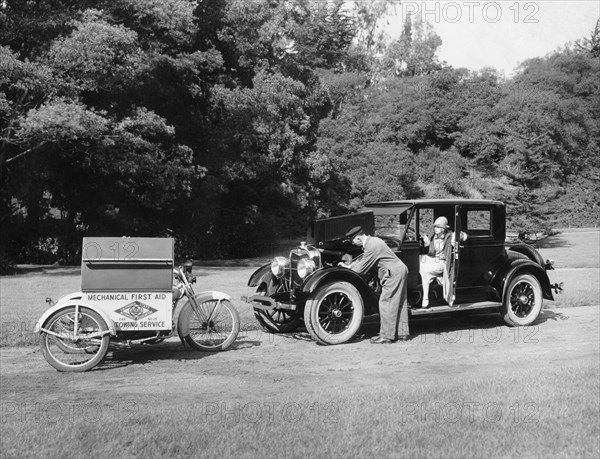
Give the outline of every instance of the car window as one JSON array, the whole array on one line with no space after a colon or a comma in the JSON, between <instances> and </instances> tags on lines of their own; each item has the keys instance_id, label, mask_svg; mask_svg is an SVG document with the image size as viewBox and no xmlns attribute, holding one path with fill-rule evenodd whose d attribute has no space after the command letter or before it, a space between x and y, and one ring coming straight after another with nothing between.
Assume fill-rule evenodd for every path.
<instances>
[{"instance_id":1,"label":"car window","mask_svg":"<svg viewBox=\"0 0 600 459\"><path fill-rule=\"evenodd\" d=\"M419 228L418 229L422 234L429 235L433 233L434 213L432 208L419 208L418 211Z\"/></svg>"},{"instance_id":2,"label":"car window","mask_svg":"<svg viewBox=\"0 0 600 459\"><path fill-rule=\"evenodd\" d=\"M491 235L491 210L487 209L482 209L478 210L467 210L467 217L466 228L470 235L480 236L484 236Z\"/></svg>"},{"instance_id":3,"label":"car window","mask_svg":"<svg viewBox=\"0 0 600 459\"><path fill-rule=\"evenodd\" d=\"M411 210L410 208L400 213L391 213L387 210L379 214L374 214L375 226L375 234L381 237L381 236L393 238L400 240L404 237L407 240L416 240L416 219L411 217Z\"/></svg>"},{"instance_id":4,"label":"car window","mask_svg":"<svg viewBox=\"0 0 600 459\"><path fill-rule=\"evenodd\" d=\"M399 239L401 238L404 231L404 225L400 225L400 220L398 215L375 215L375 223L376 233L378 236L382 236L391 237Z\"/></svg>"},{"instance_id":5,"label":"car window","mask_svg":"<svg viewBox=\"0 0 600 459\"><path fill-rule=\"evenodd\" d=\"M416 241L418 238L417 225L417 221L416 212L413 214L411 219L410 211L406 211L405 214L404 220L410 218L406 225L407 227L404 238L405 241ZM401 215L401 221L403 220Z\"/></svg>"}]
</instances>

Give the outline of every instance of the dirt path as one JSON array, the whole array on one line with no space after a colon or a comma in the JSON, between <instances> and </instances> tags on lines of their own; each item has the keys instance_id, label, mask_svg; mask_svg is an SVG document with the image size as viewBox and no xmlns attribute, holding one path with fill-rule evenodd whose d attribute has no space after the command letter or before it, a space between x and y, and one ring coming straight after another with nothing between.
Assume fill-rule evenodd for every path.
<instances>
[{"instance_id":1,"label":"dirt path","mask_svg":"<svg viewBox=\"0 0 600 459\"><path fill-rule=\"evenodd\" d=\"M408 385L433 378L474 378L551 365L566 367L571 365L597 367L600 355L599 307L589 306L544 311L537 325L525 328L508 328L495 316L425 319L412 322L413 340L389 345L371 345L367 338L376 332L376 323L363 327L363 336L351 343L338 346L320 346L313 343L306 332L284 335L272 335L255 331L242 332L231 351L214 354L200 353L184 349L179 341L173 340L152 346L141 346L109 353L106 362L92 371L81 374L63 374L52 369L44 360L38 347L0 348L1 380L1 400L39 403L85 400L88 396L139 400L145 398L160 397L185 402L187 393L190 401L200 393L205 400L213 398L245 401L305 393L315 393L326 383L328 387L363 387L375 385Z\"/></svg>"}]
</instances>

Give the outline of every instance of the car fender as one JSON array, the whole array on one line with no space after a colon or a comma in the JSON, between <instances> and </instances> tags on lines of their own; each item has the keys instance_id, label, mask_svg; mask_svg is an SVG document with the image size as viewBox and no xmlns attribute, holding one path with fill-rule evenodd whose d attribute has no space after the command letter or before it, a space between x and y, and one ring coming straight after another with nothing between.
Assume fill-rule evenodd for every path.
<instances>
[{"instance_id":1,"label":"car fender","mask_svg":"<svg viewBox=\"0 0 600 459\"><path fill-rule=\"evenodd\" d=\"M111 335L116 337L116 328L114 322L103 309L92 303L81 300L83 296L82 292L77 292L65 296L59 299L56 304L55 304L45 311L36 324L34 328L34 333L39 333L49 318L56 312L72 306L87 307L100 315L105 322Z\"/></svg>"},{"instance_id":2,"label":"car fender","mask_svg":"<svg viewBox=\"0 0 600 459\"><path fill-rule=\"evenodd\" d=\"M193 311L190 299L188 298L187 300L179 310L177 320L177 330L180 337L184 338L190 334L190 316ZM214 291L204 291L196 294L194 297L197 303L201 303L208 300L230 300L231 296L225 293Z\"/></svg>"},{"instance_id":3,"label":"car fender","mask_svg":"<svg viewBox=\"0 0 600 459\"><path fill-rule=\"evenodd\" d=\"M508 247L508 250L521 255L537 263L543 267L545 264L544 259L536 249L530 245L525 243L520 243Z\"/></svg>"},{"instance_id":4,"label":"car fender","mask_svg":"<svg viewBox=\"0 0 600 459\"><path fill-rule=\"evenodd\" d=\"M250 277L248 284L249 287L256 287L264 280L268 280L269 276L271 276L271 264L269 263L262 266L255 271Z\"/></svg>"},{"instance_id":5,"label":"car fender","mask_svg":"<svg viewBox=\"0 0 600 459\"><path fill-rule=\"evenodd\" d=\"M549 300L554 300L549 278L544 268L532 260L526 259L517 259L510 262L496 275L494 284L496 284L498 291L502 291L502 299L505 298L507 288L511 281L516 275L525 274L525 273L530 274L537 278L540 283L542 290L543 298Z\"/></svg>"},{"instance_id":6,"label":"car fender","mask_svg":"<svg viewBox=\"0 0 600 459\"><path fill-rule=\"evenodd\" d=\"M302 292L308 296L318 290L324 284L336 281L341 281L349 283L356 287L363 299L365 304L365 308L370 313L375 312L370 310L377 305L377 297L365 281L364 278L357 273L347 268L339 267L331 267L333 268L323 269L316 272L305 281L302 286Z\"/></svg>"}]
</instances>

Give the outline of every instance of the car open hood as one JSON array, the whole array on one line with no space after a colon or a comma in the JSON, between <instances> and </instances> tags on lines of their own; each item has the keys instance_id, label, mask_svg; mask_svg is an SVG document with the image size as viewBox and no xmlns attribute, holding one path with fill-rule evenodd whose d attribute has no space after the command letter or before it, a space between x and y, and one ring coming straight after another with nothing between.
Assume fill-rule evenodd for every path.
<instances>
[{"instance_id":1,"label":"car open hood","mask_svg":"<svg viewBox=\"0 0 600 459\"><path fill-rule=\"evenodd\" d=\"M374 228L374 215L372 211L367 211L358 213L316 220L311 223L307 233L307 242L314 245L318 245L323 242L343 239L349 230L357 226L361 226L366 234L373 234Z\"/></svg>"}]
</instances>

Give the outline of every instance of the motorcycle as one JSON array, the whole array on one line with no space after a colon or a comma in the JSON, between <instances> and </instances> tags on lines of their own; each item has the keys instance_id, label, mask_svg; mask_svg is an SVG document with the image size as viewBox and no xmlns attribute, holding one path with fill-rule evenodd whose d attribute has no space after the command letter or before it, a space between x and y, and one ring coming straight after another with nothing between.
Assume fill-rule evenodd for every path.
<instances>
[{"instance_id":1,"label":"motorcycle","mask_svg":"<svg viewBox=\"0 0 600 459\"><path fill-rule=\"evenodd\" d=\"M42 353L47 362L58 371L69 372L82 372L92 369L104 360L110 345L129 348L133 344L157 344L177 333L182 343L187 344L195 350L212 352L227 350L236 339L240 328L239 314L231 302L229 295L214 291L207 291L196 293L192 285L197 280L192 274L192 263L188 262L177 268L172 268L172 259L155 259L148 258L113 260L100 257L83 259L82 268L82 291L62 297L45 312L36 324L35 331L40 333L40 344ZM165 291L167 273L170 278L170 291ZM134 285L128 291L125 287L128 277ZM95 238L96 241L109 238Z\"/></svg>"}]
</instances>

